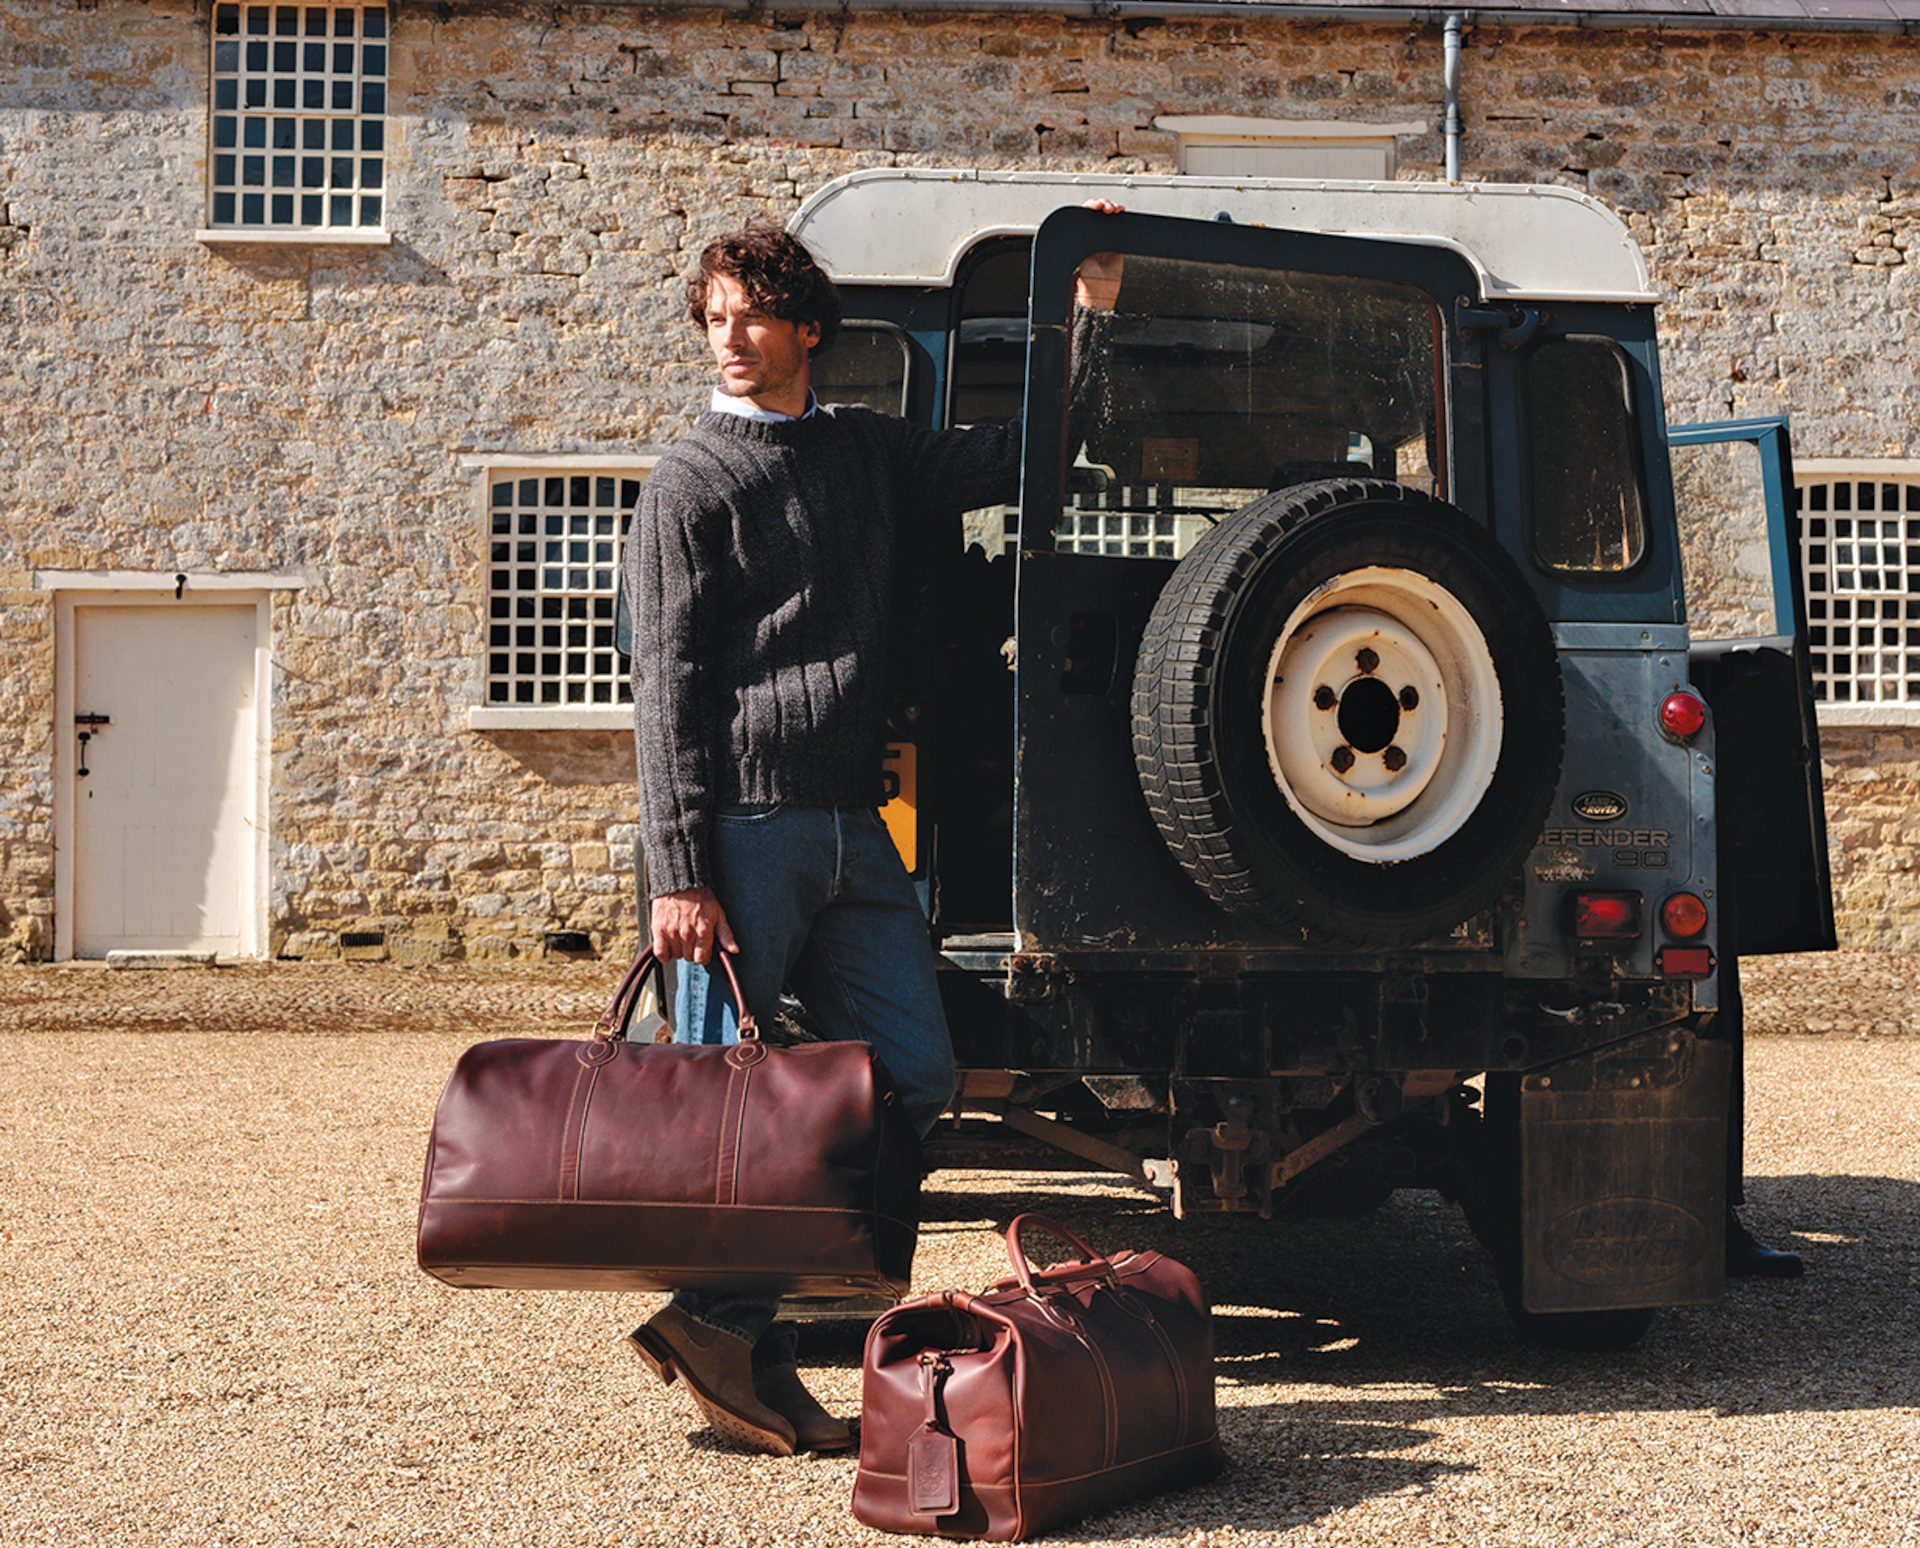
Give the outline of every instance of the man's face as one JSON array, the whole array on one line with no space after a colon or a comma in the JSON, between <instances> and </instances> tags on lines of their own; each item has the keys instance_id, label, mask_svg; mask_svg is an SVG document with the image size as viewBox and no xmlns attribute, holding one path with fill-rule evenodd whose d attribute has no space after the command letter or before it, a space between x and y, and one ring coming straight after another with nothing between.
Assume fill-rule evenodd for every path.
<instances>
[{"instance_id":1,"label":"man's face","mask_svg":"<svg viewBox=\"0 0 1920 1548\"><path fill-rule=\"evenodd\" d=\"M820 340L818 324L783 320L755 307L737 278L717 273L709 281L706 309L707 336L719 371L722 391L760 408L799 416L806 408L809 386L809 352Z\"/></svg>"}]
</instances>

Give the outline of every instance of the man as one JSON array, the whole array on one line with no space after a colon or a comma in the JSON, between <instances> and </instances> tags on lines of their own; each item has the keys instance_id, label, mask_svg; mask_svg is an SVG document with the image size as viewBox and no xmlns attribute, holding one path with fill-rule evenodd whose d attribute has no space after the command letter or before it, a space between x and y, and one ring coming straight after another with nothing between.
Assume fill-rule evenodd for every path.
<instances>
[{"instance_id":1,"label":"man","mask_svg":"<svg viewBox=\"0 0 1920 1548\"><path fill-rule=\"evenodd\" d=\"M708 972L715 950L733 954L747 1008L768 1019L789 987L827 1036L873 1043L916 1130L924 1136L951 1098L956 1074L924 914L878 813L890 605L897 524L1009 501L1017 494L1020 424L935 433L862 407L819 405L811 390L811 357L830 344L841 317L837 292L801 243L777 227L755 226L709 244L686 293L690 319L704 331L720 377L708 411L648 476L630 538L624 579L634 623L635 722L653 950L664 960L682 962L673 1021L679 1041L718 1044L738 1036L725 976ZM813 1400L798 1375L791 1329L775 1323L777 1297L685 1289L628 1341L665 1383L681 1378L717 1432L743 1446L775 1454L846 1449L852 1432ZM1111 308L1118 267L1092 262L1079 290L1082 307Z\"/></svg>"}]
</instances>

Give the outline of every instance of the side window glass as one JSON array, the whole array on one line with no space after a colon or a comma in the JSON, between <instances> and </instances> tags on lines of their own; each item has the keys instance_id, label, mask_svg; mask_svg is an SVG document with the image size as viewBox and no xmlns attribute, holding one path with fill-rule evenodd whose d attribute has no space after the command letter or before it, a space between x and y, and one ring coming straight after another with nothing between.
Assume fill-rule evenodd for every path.
<instances>
[{"instance_id":1,"label":"side window glass","mask_svg":"<svg viewBox=\"0 0 1920 1548\"><path fill-rule=\"evenodd\" d=\"M1529 499L1536 559L1549 570L1603 575L1629 570L1642 559L1646 546L1646 523L1637 456L1628 360L1615 344L1605 339L1566 338L1542 343L1526 358L1522 380L1526 426Z\"/></svg>"},{"instance_id":2,"label":"side window glass","mask_svg":"<svg viewBox=\"0 0 1920 1548\"><path fill-rule=\"evenodd\" d=\"M957 426L1005 422L1020 411L1024 400L1031 255L1031 238L994 238L973 250L959 278L959 311L953 347L948 422ZM1010 552L1017 535L1017 511L1012 505L991 507L967 513L962 522L963 546L981 548L990 560Z\"/></svg>"},{"instance_id":3,"label":"side window glass","mask_svg":"<svg viewBox=\"0 0 1920 1548\"><path fill-rule=\"evenodd\" d=\"M848 321L825 351L816 353L811 363L811 383L820 401L828 403L865 405L896 416L905 412L908 359L906 340L896 328L884 323Z\"/></svg>"},{"instance_id":4,"label":"side window glass","mask_svg":"<svg viewBox=\"0 0 1920 1548\"><path fill-rule=\"evenodd\" d=\"M950 422L956 426L1005 422L1020 411L1024 396L1031 241L1022 237L989 241L974 250L960 279L959 315L952 367Z\"/></svg>"},{"instance_id":5,"label":"side window glass","mask_svg":"<svg viewBox=\"0 0 1920 1548\"><path fill-rule=\"evenodd\" d=\"M1772 561L1761 451L1753 441L1734 440L1672 445L1670 455L1679 528L1688 629L1693 640L1725 640L1775 636L1779 607Z\"/></svg>"},{"instance_id":6,"label":"side window glass","mask_svg":"<svg viewBox=\"0 0 1920 1548\"><path fill-rule=\"evenodd\" d=\"M1371 476L1445 494L1446 332L1433 298L1419 288L1389 281L1130 255L1103 357L1093 360L1079 400L1069 408L1067 491L1054 544L1064 553L1179 560L1208 526L1266 492L1328 477Z\"/></svg>"}]
</instances>

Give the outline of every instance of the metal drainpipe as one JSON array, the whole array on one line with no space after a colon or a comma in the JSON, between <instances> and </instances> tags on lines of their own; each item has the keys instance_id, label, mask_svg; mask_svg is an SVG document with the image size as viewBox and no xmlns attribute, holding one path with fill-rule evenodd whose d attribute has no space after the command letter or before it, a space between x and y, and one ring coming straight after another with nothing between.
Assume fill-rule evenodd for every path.
<instances>
[{"instance_id":1,"label":"metal drainpipe","mask_svg":"<svg viewBox=\"0 0 1920 1548\"><path fill-rule=\"evenodd\" d=\"M1462 17L1460 12L1450 12L1445 17L1443 26L1445 113L1445 176L1449 185L1460 182L1460 147L1462 130L1459 107Z\"/></svg>"}]
</instances>

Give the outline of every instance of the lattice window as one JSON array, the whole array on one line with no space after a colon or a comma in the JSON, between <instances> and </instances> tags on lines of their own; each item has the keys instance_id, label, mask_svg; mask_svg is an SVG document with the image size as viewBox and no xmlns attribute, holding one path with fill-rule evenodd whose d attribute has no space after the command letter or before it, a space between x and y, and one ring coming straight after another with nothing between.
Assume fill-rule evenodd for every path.
<instances>
[{"instance_id":1,"label":"lattice window","mask_svg":"<svg viewBox=\"0 0 1920 1548\"><path fill-rule=\"evenodd\" d=\"M382 7L219 3L214 8L210 169L211 223L214 228L258 227L270 230L379 229L383 218L388 11Z\"/></svg>"},{"instance_id":2,"label":"lattice window","mask_svg":"<svg viewBox=\"0 0 1920 1548\"><path fill-rule=\"evenodd\" d=\"M631 704L630 659L615 644L615 621L623 544L640 488L641 474L538 472L495 468L490 481L489 518L487 704L506 707Z\"/></svg>"},{"instance_id":3,"label":"lattice window","mask_svg":"<svg viewBox=\"0 0 1920 1548\"><path fill-rule=\"evenodd\" d=\"M1108 495L1070 496L1060 518L1053 545L1060 552L1118 557L1177 559L1184 556L1207 522L1190 512L1130 507L1125 503L1133 493L1150 502L1153 490L1121 491ZM982 546L991 557L1013 553L1018 544L1018 512L1015 506L996 506L967 513L964 522L964 542Z\"/></svg>"},{"instance_id":4,"label":"lattice window","mask_svg":"<svg viewBox=\"0 0 1920 1548\"><path fill-rule=\"evenodd\" d=\"M1841 476L1797 479L1796 506L1802 518L1802 558L1806 589L1815 698L1841 704L1920 703L1920 482Z\"/></svg>"},{"instance_id":5,"label":"lattice window","mask_svg":"<svg viewBox=\"0 0 1920 1548\"><path fill-rule=\"evenodd\" d=\"M1069 493L1060 516L1054 544L1059 551L1112 557L1181 559L1208 528L1265 492L1255 489L1202 487L1172 483L1129 486L1110 484L1103 489Z\"/></svg>"},{"instance_id":6,"label":"lattice window","mask_svg":"<svg viewBox=\"0 0 1920 1548\"><path fill-rule=\"evenodd\" d=\"M1129 491L1121 491L1116 502L1121 508L1112 510L1104 503L1094 506L1070 504L1062 511L1055 546L1062 552L1131 557L1176 558L1190 545L1193 522L1168 511L1129 509L1124 502Z\"/></svg>"}]
</instances>

